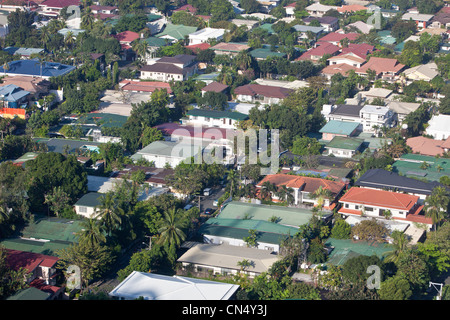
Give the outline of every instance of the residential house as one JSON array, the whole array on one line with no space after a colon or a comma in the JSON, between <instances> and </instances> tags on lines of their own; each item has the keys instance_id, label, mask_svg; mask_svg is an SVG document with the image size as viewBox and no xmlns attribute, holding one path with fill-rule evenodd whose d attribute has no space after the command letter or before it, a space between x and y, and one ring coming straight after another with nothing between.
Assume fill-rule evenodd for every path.
<instances>
[{"instance_id":1,"label":"residential house","mask_svg":"<svg viewBox=\"0 0 450 320\"><path fill-rule=\"evenodd\" d=\"M168 187L166 177L171 175L174 173L174 169L164 168L159 168L143 166L139 166L135 165L125 164L124 167L117 171L114 171L110 178L127 179L136 171L141 171L145 173L145 178L144 185L146 184L152 187L151 191L154 189L163 189ZM88 176L89 179L93 176Z\"/></svg>"},{"instance_id":2,"label":"residential house","mask_svg":"<svg viewBox=\"0 0 450 320\"><path fill-rule=\"evenodd\" d=\"M259 61L261 60L265 60L270 57L286 57L287 55L286 53L277 51L272 49L270 46L264 45L260 48L257 48L250 51L249 52L249 53L254 59Z\"/></svg>"},{"instance_id":3,"label":"residential house","mask_svg":"<svg viewBox=\"0 0 450 320\"><path fill-rule=\"evenodd\" d=\"M375 99L380 99L384 101L386 103L387 100L389 100L393 92L394 91L389 89L383 88L379 88L371 87L369 90L365 91L361 91L356 94L360 97L361 101L368 102L366 103L370 103Z\"/></svg>"},{"instance_id":4,"label":"residential house","mask_svg":"<svg viewBox=\"0 0 450 320\"><path fill-rule=\"evenodd\" d=\"M369 61L360 68L356 70L356 73L366 76L370 73L369 69L374 72L376 79L381 79L387 81L393 81L397 79L399 75L404 69L406 65L399 63L397 59L384 58L376 57L370 57Z\"/></svg>"},{"instance_id":5,"label":"residential house","mask_svg":"<svg viewBox=\"0 0 450 320\"><path fill-rule=\"evenodd\" d=\"M408 21L412 20L415 21L418 29L426 28L432 21L434 15L430 14L424 14L407 12L402 16L402 20L404 21Z\"/></svg>"},{"instance_id":6,"label":"residential house","mask_svg":"<svg viewBox=\"0 0 450 320\"><path fill-rule=\"evenodd\" d=\"M324 16L322 17L309 17L303 18L303 21L308 25L313 21L315 20L319 22L326 32L332 32L336 31L339 27L339 22L338 18L329 16Z\"/></svg>"},{"instance_id":7,"label":"residential house","mask_svg":"<svg viewBox=\"0 0 450 320\"><path fill-rule=\"evenodd\" d=\"M360 120L360 111L363 106L357 105L342 104L340 105L323 105L322 110L322 114L327 121L336 120L344 121L361 123Z\"/></svg>"},{"instance_id":8,"label":"residential house","mask_svg":"<svg viewBox=\"0 0 450 320\"><path fill-rule=\"evenodd\" d=\"M150 94L157 90L166 90L169 95L173 93L169 83L166 82L152 81L126 80L121 80L119 83L119 89L126 92L143 93L148 93ZM131 96L130 99L131 101Z\"/></svg>"},{"instance_id":9,"label":"residential house","mask_svg":"<svg viewBox=\"0 0 450 320\"><path fill-rule=\"evenodd\" d=\"M56 18L59 17L60 12L63 8L71 6L79 6L81 1L79 0L46 0L38 5L40 9L36 12L40 15L44 15L44 16Z\"/></svg>"},{"instance_id":10,"label":"residential house","mask_svg":"<svg viewBox=\"0 0 450 320\"><path fill-rule=\"evenodd\" d=\"M31 59L29 60L18 60L9 62L5 65L0 66L0 74L3 74L5 76L18 76L39 77L44 79L48 79L52 77L62 76L69 73L77 67L54 62L41 62L36 59Z\"/></svg>"},{"instance_id":11,"label":"residential house","mask_svg":"<svg viewBox=\"0 0 450 320\"><path fill-rule=\"evenodd\" d=\"M404 154L392 164L393 170L398 173L405 176L409 177L416 178L426 181L439 181L441 177L448 176L448 172L450 171L450 162L448 158L441 157L441 158L430 156L423 155L419 154L407 153L409 154Z\"/></svg>"},{"instance_id":12,"label":"residential house","mask_svg":"<svg viewBox=\"0 0 450 320\"><path fill-rule=\"evenodd\" d=\"M192 123L188 125L184 124L174 123L165 123L155 126L163 135L166 141L168 141L185 145L191 145L196 153L201 147L203 159L208 161L229 164L234 160L234 154L233 142L236 135L233 129L209 126L193 125ZM171 161L177 161L180 159L174 159ZM167 153L171 150L167 151L161 151ZM189 150L182 152L190 152ZM200 152L198 152L198 156L200 156Z\"/></svg>"},{"instance_id":13,"label":"residential house","mask_svg":"<svg viewBox=\"0 0 450 320\"><path fill-rule=\"evenodd\" d=\"M5 51L11 55L20 55L21 58L31 58L29 57L33 54L40 54L44 52L44 49L42 48L34 48L16 47L7 47L2 50Z\"/></svg>"},{"instance_id":14,"label":"residential house","mask_svg":"<svg viewBox=\"0 0 450 320\"><path fill-rule=\"evenodd\" d=\"M198 64L195 60L196 56L192 55L187 55L182 54L172 57L163 57L159 59L153 64L143 66L140 70L140 79L145 80L154 80L166 82L172 81L184 81L197 72Z\"/></svg>"},{"instance_id":15,"label":"residential house","mask_svg":"<svg viewBox=\"0 0 450 320\"><path fill-rule=\"evenodd\" d=\"M450 115L440 114L438 115L433 115L431 119L428 121L428 125L425 131L427 135L431 135L434 139L439 140L444 140L450 137L450 126L449 128L450 120Z\"/></svg>"},{"instance_id":16,"label":"residential house","mask_svg":"<svg viewBox=\"0 0 450 320\"><path fill-rule=\"evenodd\" d=\"M235 299L235 292L239 289L239 285L181 276L177 275L171 276L134 271L107 294L114 299L121 300L137 300L141 299L146 300L231 300Z\"/></svg>"},{"instance_id":17,"label":"residential house","mask_svg":"<svg viewBox=\"0 0 450 320\"><path fill-rule=\"evenodd\" d=\"M284 7L286 13L286 17L292 18L293 16L294 18L296 4L298 3L294 2L292 3L291 3L285 6Z\"/></svg>"},{"instance_id":18,"label":"residential house","mask_svg":"<svg viewBox=\"0 0 450 320\"><path fill-rule=\"evenodd\" d=\"M105 194L98 192L89 192L84 195L74 204L74 208L75 212L79 215L90 219L95 218L99 214L98 209L101 204L100 198Z\"/></svg>"},{"instance_id":19,"label":"residential house","mask_svg":"<svg viewBox=\"0 0 450 320\"><path fill-rule=\"evenodd\" d=\"M257 20L241 19L230 19L232 20L228 20L239 28L239 27L243 26L246 26L247 30L251 30L259 25L261 23Z\"/></svg>"},{"instance_id":20,"label":"residential house","mask_svg":"<svg viewBox=\"0 0 450 320\"><path fill-rule=\"evenodd\" d=\"M307 60L311 60L312 62L319 63L322 58L326 55L330 55L332 56L337 54L340 52L340 48L337 46L333 44L329 43L323 43L314 48L311 49L303 53L300 57L296 59L296 61Z\"/></svg>"},{"instance_id":21,"label":"residential house","mask_svg":"<svg viewBox=\"0 0 450 320\"><path fill-rule=\"evenodd\" d=\"M132 161L136 161L142 158L150 162L154 162L156 168L168 168L166 167L174 168L180 163L193 157L198 157L202 156L202 153L205 146L201 143L186 143L175 141L154 141L131 156Z\"/></svg>"},{"instance_id":22,"label":"residential house","mask_svg":"<svg viewBox=\"0 0 450 320\"><path fill-rule=\"evenodd\" d=\"M419 81L421 80L429 82L439 75L438 67L437 66L435 62L430 62L430 63L418 65L418 66L406 69L403 72L407 80L408 79L409 80L407 84L408 84L414 81Z\"/></svg>"},{"instance_id":23,"label":"residential house","mask_svg":"<svg viewBox=\"0 0 450 320\"><path fill-rule=\"evenodd\" d=\"M95 5L91 5L90 7L91 11L97 19L103 20L110 19L118 19L119 17L119 11L117 6L109 6Z\"/></svg>"},{"instance_id":24,"label":"residential house","mask_svg":"<svg viewBox=\"0 0 450 320\"><path fill-rule=\"evenodd\" d=\"M210 49L213 50L216 55L220 55L222 54L232 56L238 55L237 54L242 51L247 51L251 48L247 44L241 43L225 42L221 42L211 47Z\"/></svg>"},{"instance_id":25,"label":"residential house","mask_svg":"<svg viewBox=\"0 0 450 320\"><path fill-rule=\"evenodd\" d=\"M6 85L0 85L0 100L2 104L2 108L20 108L25 109L28 105L28 100L31 93L13 84L8 84Z\"/></svg>"},{"instance_id":26,"label":"residential house","mask_svg":"<svg viewBox=\"0 0 450 320\"><path fill-rule=\"evenodd\" d=\"M366 11L368 8L362 5L358 4L351 4L347 5L342 5L342 6L337 8L337 11L342 14L358 12L359 11Z\"/></svg>"},{"instance_id":27,"label":"residential house","mask_svg":"<svg viewBox=\"0 0 450 320\"><path fill-rule=\"evenodd\" d=\"M231 201L221 205L219 214L215 217L223 219L244 220L264 221L268 221L276 217L275 223L279 225L297 228L297 229L301 226L306 226L310 221L313 216L313 212L309 209L303 208L296 208L283 206L265 205L261 204L236 201ZM328 214L324 213L323 217L328 217Z\"/></svg>"},{"instance_id":28,"label":"residential house","mask_svg":"<svg viewBox=\"0 0 450 320\"><path fill-rule=\"evenodd\" d=\"M219 245L213 244L196 244L179 257L177 262L181 263L183 269L185 270L193 268L193 271L207 275L211 273L214 275L235 275L239 273L248 275L249 278L253 278L265 272L268 272L271 266L280 259L280 256L273 254L271 251L241 246L235 246L223 244ZM239 262L246 260L250 261L250 266L243 268L239 267Z\"/></svg>"},{"instance_id":29,"label":"residential house","mask_svg":"<svg viewBox=\"0 0 450 320\"><path fill-rule=\"evenodd\" d=\"M353 66L346 63L341 63L339 64L332 64L328 65L321 70L320 74L327 78L329 80L331 80L331 78L334 74L338 74L338 73L346 77L347 77L350 70L356 71L356 67L353 67Z\"/></svg>"},{"instance_id":30,"label":"residential house","mask_svg":"<svg viewBox=\"0 0 450 320\"><path fill-rule=\"evenodd\" d=\"M189 45L193 45L203 43L207 43L211 41L221 41L225 32L225 29L211 28L208 27L194 32L189 34L188 37L189 41Z\"/></svg>"},{"instance_id":31,"label":"residential house","mask_svg":"<svg viewBox=\"0 0 450 320\"><path fill-rule=\"evenodd\" d=\"M356 56L361 58L366 59L369 54L374 52L377 49L373 46L365 43L355 44L357 43L350 43L346 46L341 48L341 53L344 54L348 54L350 53Z\"/></svg>"},{"instance_id":32,"label":"residential house","mask_svg":"<svg viewBox=\"0 0 450 320\"><path fill-rule=\"evenodd\" d=\"M450 27L450 12L440 12L433 16L433 17L431 21L430 27L436 28L440 28L447 29Z\"/></svg>"},{"instance_id":33,"label":"residential house","mask_svg":"<svg viewBox=\"0 0 450 320\"><path fill-rule=\"evenodd\" d=\"M356 181L355 186L357 186L371 189L384 190L389 190L389 191L405 193L419 197L419 201L422 205L427 196L431 195L432 191L435 187L440 186L440 184L436 182L426 182L411 178L399 175L398 173L392 172L382 169L369 169Z\"/></svg>"},{"instance_id":34,"label":"residential house","mask_svg":"<svg viewBox=\"0 0 450 320\"><path fill-rule=\"evenodd\" d=\"M352 53L342 53L340 54L332 57L327 60L328 64L331 65L335 65L346 64L351 66L355 68L360 68L366 61L365 59L358 56Z\"/></svg>"},{"instance_id":35,"label":"residential house","mask_svg":"<svg viewBox=\"0 0 450 320\"><path fill-rule=\"evenodd\" d=\"M355 122L350 122L334 120L329 120L319 131L322 135L322 140L327 141L331 141L334 137L338 136L347 137L355 136L362 128L362 124Z\"/></svg>"},{"instance_id":36,"label":"residential house","mask_svg":"<svg viewBox=\"0 0 450 320\"><path fill-rule=\"evenodd\" d=\"M423 207L419 202L418 196L395 192L362 187L352 187L338 200L342 205L338 212L343 216L347 216L351 215L372 217L378 219L385 219L387 213L389 214L389 218L405 222L411 224L417 223L424 224L430 230L433 224L432 220L424 215L422 211Z\"/></svg>"},{"instance_id":37,"label":"residential house","mask_svg":"<svg viewBox=\"0 0 450 320\"><path fill-rule=\"evenodd\" d=\"M262 104L277 104L284 99L294 90L281 87L261 85L257 84L248 84L242 86L236 87L234 91L235 100L245 102L254 103L259 102Z\"/></svg>"},{"instance_id":38,"label":"residential house","mask_svg":"<svg viewBox=\"0 0 450 320\"><path fill-rule=\"evenodd\" d=\"M377 132L377 128L386 127L391 128L394 124L394 112L390 109L388 107L372 105L364 105L360 111L360 115L361 123L363 127L363 132Z\"/></svg>"},{"instance_id":39,"label":"residential house","mask_svg":"<svg viewBox=\"0 0 450 320\"><path fill-rule=\"evenodd\" d=\"M379 38L379 41L380 45L393 45L397 42L396 38L391 35L391 31L389 30L381 30L383 31L378 31L377 34Z\"/></svg>"},{"instance_id":40,"label":"residential house","mask_svg":"<svg viewBox=\"0 0 450 320\"><path fill-rule=\"evenodd\" d=\"M199 28L195 27L180 25L176 25L169 23L167 23L163 31L159 33L154 35L154 36L159 38L166 39L171 43L184 40L190 35L188 34L194 33Z\"/></svg>"},{"instance_id":41,"label":"residential house","mask_svg":"<svg viewBox=\"0 0 450 320\"><path fill-rule=\"evenodd\" d=\"M152 36L145 39L143 40L148 43L148 49L149 51L147 55L147 63L149 63L149 59L155 58L156 53L158 49L167 45L168 43L169 42L165 39L159 38Z\"/></svg>"},{"instance_id":42,"label":"residential house","mask_svg":"<svg viewBox=\"0 0 450 320\"><path fill-rule=\"evenodd\" d=\"M197 10L198 9L189 4L185 4L187 5L183 5L177 8L172 10L172 13L183 11L190 13L194 15L196 14Z\"/></svg>"},{"instance_id":43,"label":"residential house","mask_svg":"<svg viewBox=\"0 0 450 320\"><path fill-rule=\"evenodd\" d=\"M182 124L198 126L214 127L218 127L228 129L235 129L238 122L248 119L248 116L239 112L221 111L201 109L192 109L186 112L187 119L183 118L182 120Z\"/></svg>"},{"instance_id":44,"label":"residential house","mask_svg":"<svg viewBox=\"0 0 450 320\"><path fill-rule=\"evenodd\" d=\"M229 93L229 86L215 81L212 82L201 89L202 96L203 96L208 92L222 93L227 94Z\"/></svg>"},{"instance_id":45,"label":"residential house","mask_svg":"<svg viewBox=\"0 0 450 320\"><path fill-rule=\"evenodd\" d=\"M347 25L344 27L351 30L354 28L358 30L360 32L364 34L368 34L374 27L375 26L366 23L362 21L357 21L355 22Z\"/></svg>"},{"instance_id":46,"label":"residential house","mask_svg":"<svg viewBox=\"0 0 450 320\"><path fill-rule=\"evenodd\" d=\"M325 42L333 44L336 46L338 46L342 47L340 42L345 40L343 39L348 39L349 42L352 41L356 40L360 35L359 33L345 33L331 32L322 37L318 40L318 43L323 43Z\"/></svg>"},{"instance_id":47,"label":"residential house","mask_svg":"<svg viewBox=\"0 0 450 320\"><path fill-rule=\"evenodd\" d=\"M295 25L296 26L293 26L294 30L299 34L297 40L300 43L304 43L307 41L312 42L316 40L324 33L325 33L325 29L323 26L317 27L319 26L299 25ZM310 34L314 35L314 36L313 40L310 36Z\"/></svg>"},{"instance_id":48,"label":"residential house","mask_svg":"<svg viewBox=\"0 0 450 320\"><path fill-rule=\"evenodd\" d=\"M345 158L351 158L356 155L357 152L361 152L363 148L364 140L359 138L353 137L336 136L325 145L325 150L324 155L332 155L336 157Z\"/></svg>"},{"instance_id":49,"label":"residential house","mask_svg":"<svg viewBox=\"0 0 450 320\"><path fill-rule=\"evenodd\" d=\"M333 6L323 5L318 2L314 2L314 3L306 7L305 9L311 17L312 16L317 17L321 17L327 12L332 9L337 10L338 8L337 6Z\"/></svg>"},{"instance_id":50,"label":"residential house","mask_svg":"<svg viewBox=\"0 0 450 320\"><path fill-rule=\"evenodd\" d=\"M402 123L406 116L412 112L413 112L419 108L421 104L419 103L404 102L392 100L388 100L385 105L395 113L395 121L398 123Z\"/></svg>"},{"instance_id":51,"label":"residential house","mask_svg":"<svg viewBox=\"0 0 450 320\"><path fill-rule=\"evenodd\" d=\"M119 42L121 46L122 51L121 49L122 60L130 60L134 58L135 54L132 50L132 42L140 38L140 37L139 33L131 31L124 31L114 35L112 36L117 39Z\"/></svg>"},{"instance_id":52,"label":"residential house","mask_svg":"<svg viewBox=\"0 0 450 320\"><path fill-rule=\"evenodd\" d=\"M275 253L279 253L282 241L285 240L294 235L298 232L298 228L286 226L268 221L251 219L235 219L214 217L216 218L210 218L201 225L197 233L202 236L204 242L210 244L225 244L235 246L246 246L245 237L249 236L250 229L256 231L257 238L256 239L257 244L255 248L263 250L268 250Z\"/></svg>"},{"instance_id":53,"label":"residential house","mask_svg":"<svg viewBox=\"0 0 450 320\"><path fill-rule=\"evenodd\" d=\"M436 157L437 156L442 156L450 150L450 137L445 140L437 140L421 136L411 137L406 140L406 144L412 149L412 153L416 153L428 156Z\"/></svg>"},{"instance_id":54,"label":"residential house","mask_svg":"<svg viewBox=\"0 0 450 320\"><path fill-rule=\"evenodd\" d=\"M282 186L293 189L294 203L296 205L306 203L316 206L318 205L318 199L312 196L320 187L329 191L331 195L330 198L324 199L323 207L328 210L334 209L336 199L346 187L346 184L342 182L325 179L294 175L286 174L274 174L270 175L266 175L256 186L261 196L261 193L265 182L269 182L279 188ZM276 194L271 193L271 199L276 202L281 201Z\"/></svg>"}]
</instances>

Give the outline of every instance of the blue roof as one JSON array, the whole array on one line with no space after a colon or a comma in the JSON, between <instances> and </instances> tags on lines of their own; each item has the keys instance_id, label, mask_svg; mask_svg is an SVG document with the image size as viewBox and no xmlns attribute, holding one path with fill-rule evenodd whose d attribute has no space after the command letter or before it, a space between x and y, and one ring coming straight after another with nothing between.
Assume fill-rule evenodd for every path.
<instances>
[{"instance_id":1,"label":"blue roof","mask_svg":"<svg viewBox=\"0 0 450 320\"><path fill-rule=\"evenodd\" d=\"M22 56L29 56L32 54L37 53L37 54L42 52L45 50L42 48L32 48L14 47L7 47L3 49L5 51L12 55L17 54L21 55Z\"/></svg>"},{"instance_id":2,"label":"blue roof","mask_svg":"<svg viewBox=\"0 0 450 320\"><path fill-rule=\"evenodd\" d=\"M13 84L9 84L9 85L0 86L0 96L3 96L4 101L12 102L16 102L31 93L27 91L26 91L19 87Z\"/></svg>"},{"instance_id":3,"label":"blue roof","mask_svg":"<svg viewBox=\"0 0 450 320\"><path fill-rule=\"evenodd\" d=\"M41 67L40 63L38 59L31 59L29 60L18 60L7 63L9 67L6 71L3 66L4 65L0 66L0 74L5 73L13 75L38 76L47 77L54 77L63 75L68 73L75 69L75 66L66 65L54 62L42 62L42 74L41 71Z\"/></svg>"},{"instance_id":4,"label":"blue roof","mask_svg":"<svg viewBox=\"0 0 450 320\"><path fill-rule=\"evenodd\" d=\"M310 31L314 33L319 33L324 31L326 29L322 27L309 26L305 25L295 25L293 28L298 32L305 32Z\"/></svg>"}]
</instances>

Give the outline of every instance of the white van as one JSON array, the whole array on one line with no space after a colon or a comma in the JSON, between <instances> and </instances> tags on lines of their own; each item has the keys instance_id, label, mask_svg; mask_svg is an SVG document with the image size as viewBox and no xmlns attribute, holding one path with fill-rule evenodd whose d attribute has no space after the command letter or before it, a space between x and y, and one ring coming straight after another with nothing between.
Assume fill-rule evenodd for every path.
<instances>
[{"instance_id":1,"label":"white van","mask_svg":"<svg viewBox=\"0 0 450 320\"><path fill-rule=\"evenodd\" d=\"M206 188L205 190L204 188L203 195L205 196L209 196L211 191L211 188Z\"/></svg>"}]
</instances>

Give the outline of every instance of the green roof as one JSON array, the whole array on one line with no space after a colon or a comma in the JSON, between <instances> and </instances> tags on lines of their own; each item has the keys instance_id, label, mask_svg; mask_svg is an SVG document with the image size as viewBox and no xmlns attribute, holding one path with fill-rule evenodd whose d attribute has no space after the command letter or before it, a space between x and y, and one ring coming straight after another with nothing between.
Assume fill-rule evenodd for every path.
<instances>
[{"instance_id":1,"label":"green roof","mask_svg":"<svg viewBox=\"0 0 450 320\"><path fill-rule=\"evenodd\" d=\"M82 196L75 204L77 206L95 207L100 205L100 197L104 195L101 193L94 192L90 192Z\"/></svg>"},{"instance_id":2,"label":"green roof","mask_svg":"<svg viewBox=\"0 0 450 320\"><path fill-rule=\"evenodd\" d=\"M76 233L77 233L82 229L81 224L81 220L71 220L53 217L34 215L34 222L26 226L16 238L9 238L2 241L0 244L9 249L36 253L50 255L55 255L58 250L64 249L74 243L78 242Z\"/></svg>"},{"instance_id":3,"label":"green roof","mask_svg":"<svg viewBox=\"0 0 450 320\"><path fill-rule=\"evenodd\" d=\"M287 226L298 227L302 225L308 224L312 216L312 211L306 209L285 207L276 205L269 205L253 204L233 201L226 204L221 210L221 211L217 217L224 219L241 219L243 220L250 219L268 221L273 215L279 218L278 224Z\"/></svg>"},{"instance_id":4,"label":"green roof","mask_svg":"<svg viewBox=\"0 0 450 320\"><path fill-rule=\"evenodd\" d=\"M145 41L150 45L148 46L155 47L161 47L167 45L167 41L165 39L161 39L156 37L151 36L153 37L146 38Z\"/></svg>"},{"instance_id":5,"label":"green roof","mask_svg":"<svg viewBox=\"0 0 450 320\"><path fill-rule=\"evenodd\" d=\"M406 176L420 179L424 179L428 181L439 181L440 177L444 176L449 175L450 169L450 158L438 158L416 154L404 154L401 158L393 163L393 167L395 171L401 174ZM425 169L420 168L425 161L430 166ZM438 170L440 165L441 169Z\"/></svg>"},{"instance_id":6,"label":"green roof","mask_svg":"<svg viewBox=\"0 0 450 320\"><path fill-rule=\"evenodd\" d=\"M47 293L38 289L34 287L30 287L25 289L21 290L12 296L9 297L5 300L46 300L50 297L50 293Z\"/></svg>"},{"instance_id":7,"label":"green roof","mask_svg":"<svg viewBox=\"0 0 450 320\"><path fill-rule=\"evenodd\" d=\"M225 111L208 110L198 109L191 109L185 114L192 116L197 116L213 118L218 119L227 118L235 120L244 120L248 119L248 115L239 112Z\"/></svg>"},{"instance_id":8,"label":"green roof","mask_svg":"<svg viewBox=\"0 0 450 320\"><path fill-rule=\"evenodd\" d=\"M318 131L322 133L341 134L349 136L358 128L359 124L360 123L354 122L348 122L344 121L330 120Z\"/></svg>"},{"instance_id":9,"label":"green roof","mask_svg":"<svg viewBox=\"0 0 450 320\"><path fill-rule=\"evenodd\" d=\"M362 139L347 137L335 136L330 142L326 144L326 148L346 149L347 150L356 150L362 145L363 141Z\"/></svg>"},{"instance_id":10,"label":"green roof","mask_svg":"<svg viewBox=\"0 0 450 320\"><path fill-rule=\"evenodd\" d=\"M159 38L163 36L169 36L178 40L183 40L185 37L194 32L197 31L197 27L186 26L182 25L176 25L169 23L168 23L163 31L155 35Z\"/></svg>"},{"instance_id":11,"label":"green roof","mask_svg":"<svg viewBox=\"0 0 450 320\"><path fill-rule=\"evenodd\" d=\"M258 27L259 28L265 30L269 32L269 34L271 34L275 33L272 27L273 24L267 23L265 23Z\"/></svg>"},{"instance_id":12,"label":"green roof","mask_svg":"<svg viewBox=\"0 0 450 320\"><path fill-rule=\"evenodd\" d=\"M80 117L76 122L76 124L83 125L92 124L97 125L101 127L122 127L125 122L127 121L128 117L120 115L108 113L90 113Z\"/></svg>"},{"instance_id":13,"label":"green roof","mask_svg":"<svg viewBox=\"0 0 450 320\"><path fill-rule=\"evenodd\" d=\"M271 51L270 47L266 47L262 48L258 48L251 51L249 53L251 56L257 59L265 59L271 56L276 57L282 57L286 56L286 53Z\"/></svg>"},{"instance_id":14,"label":"green roof","mask_svg":"<svg viewBox=\"0 0 450 320\"><path fill-rule=\"evenodd\" d=\"M333 247L333 249L328 257L327 264L339 265L337 266L344 264L348 259L362 255L369 256L375 255L382 259L387 252L393 249L386 244L382 243L362 241L354 241L350 239L338 239L330 238L326 241L325 246L330 248Z\"/></svg>"}]
</instances>

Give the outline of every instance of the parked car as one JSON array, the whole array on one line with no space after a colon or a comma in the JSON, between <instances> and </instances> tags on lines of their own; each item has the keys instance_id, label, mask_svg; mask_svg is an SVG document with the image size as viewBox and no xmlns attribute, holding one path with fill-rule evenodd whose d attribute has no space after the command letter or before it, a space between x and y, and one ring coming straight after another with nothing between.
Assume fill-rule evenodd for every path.
<instances>
[{"instance_id":1,"label":"parked car","mask_svg":"<svg viewBox=\"0 0 450 320\"><path fill-rule=\"evenodd\" d=\"M206 188L205 190L204 188L203 195L205 196L209 196L211 192L211 188Z\"/></svg>"},{"instance_id":2,"label":"parked car","mask_svg":"<svg viewBox=\"0 0 450 320\"><path fill-rule=\"evenodd\" d=\"M204 214L205 216L209 216L214 213L215 210L211 208L207 208L206 210L205 208Z\"/></svg>"}]
</instances>

